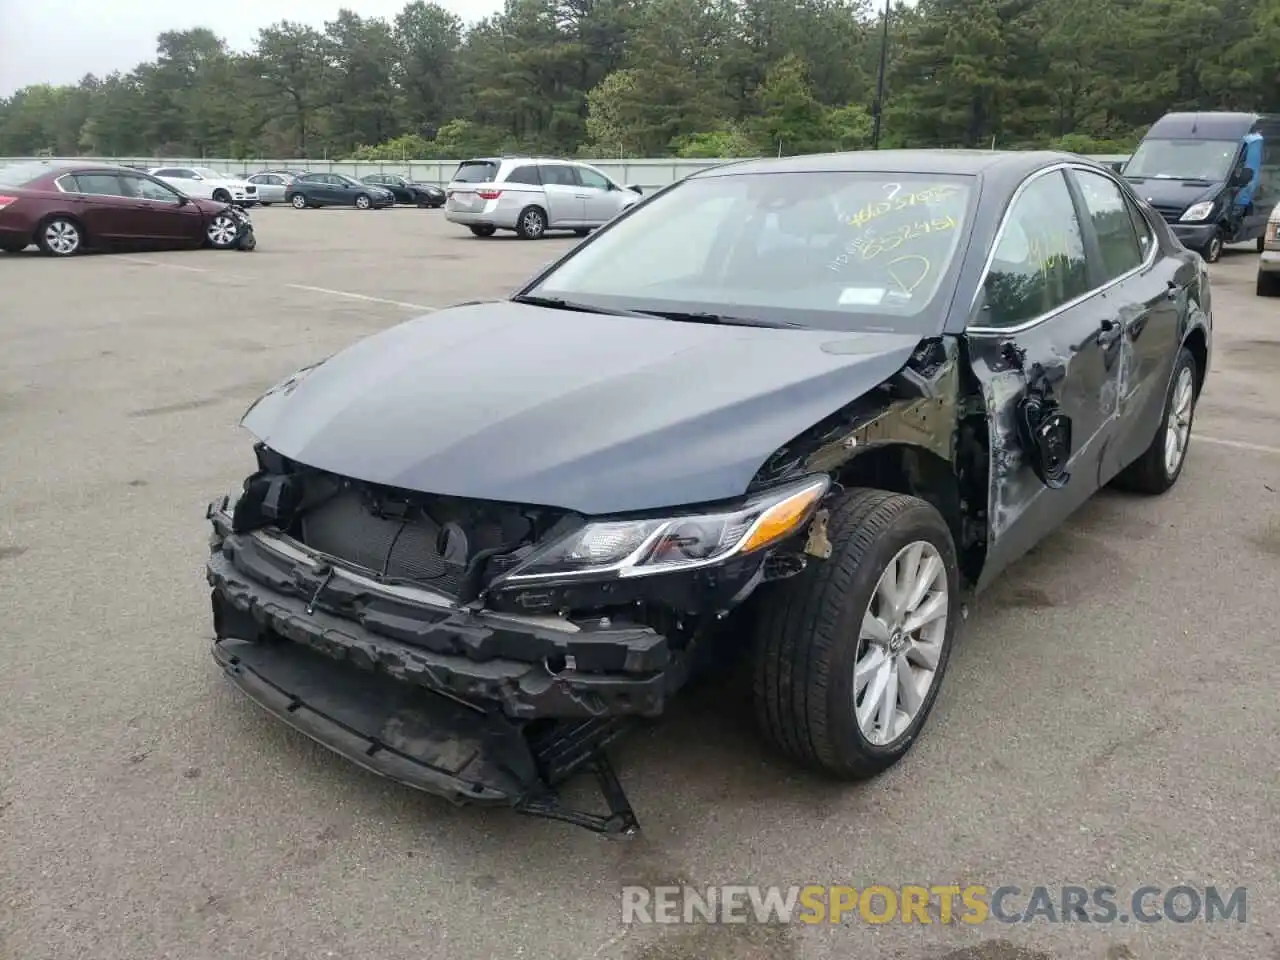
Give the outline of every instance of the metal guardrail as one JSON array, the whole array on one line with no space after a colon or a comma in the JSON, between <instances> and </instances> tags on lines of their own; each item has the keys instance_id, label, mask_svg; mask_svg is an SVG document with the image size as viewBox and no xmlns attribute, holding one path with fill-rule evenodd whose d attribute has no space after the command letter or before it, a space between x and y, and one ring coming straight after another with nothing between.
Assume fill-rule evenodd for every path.
<instances>
[{"instance_id":1,"label":"metal guardrail","mask_svg":"<svg viewBox=\"0 0 1280 960\"><path fill-rule=\"evenodd\" d=\"M358 177L381 173L401 175L417 181L443 185L450 180L461 160L345 161L273 159L267 158L244 160L208 158L142 157L0 157L0 166L27 162L92 161L147 168L166 166L202 166L233 175L242 176L268 169L303 169L313 172L340 173ZM703 169L744 158L691 159L615 158L611 159L584 159L620 184L639 186L647 190L661 187ZM1088 155L1102 163L1127 160L1127 154Z\"/></svg>"}]
</instances>

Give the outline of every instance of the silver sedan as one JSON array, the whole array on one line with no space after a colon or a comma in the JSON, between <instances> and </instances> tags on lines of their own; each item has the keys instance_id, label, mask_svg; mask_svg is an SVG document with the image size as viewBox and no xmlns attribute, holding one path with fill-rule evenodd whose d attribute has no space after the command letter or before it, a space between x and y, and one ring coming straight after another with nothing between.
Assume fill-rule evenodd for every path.
<instances>
[{"instance_id":1,"label":"silver sedan","mask_svg":"<svg viewBox=\"0 0 1280 960\"><path fill-rule=\"evenodd\" d=\"M274 203L284 203L286 187L295 179L292 175L283 173L260 173L247 178L247 182L256 186L259 203L265 206Z\"/></svg>"}]
</instances>

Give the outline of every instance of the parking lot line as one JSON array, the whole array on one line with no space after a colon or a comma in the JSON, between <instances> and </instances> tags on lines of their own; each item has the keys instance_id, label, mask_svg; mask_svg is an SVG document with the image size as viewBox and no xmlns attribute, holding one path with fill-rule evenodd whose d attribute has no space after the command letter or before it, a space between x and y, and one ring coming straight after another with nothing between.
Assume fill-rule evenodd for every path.
<instances>
[{"instance_id":1,"label":"parking lot line","mask_svg":"<svg viewBox=\"0 0 1280 960\"><path fill-rule=\"evenodd\" d=\"M289 288L339 297L395 306L418 311L433 312L440 308L388 299L345 291L306 285L289 283L283 285Z\"/></svg>"},{"instance_id":2,"label":"parking lot line","mask_svg":"<svg viewBox=\"0 0 1280 960\"><path fill-rule=\"evenodd\" d=\"M434 312L440 308L420 304L401 301L329 288L293 283L286 283L281 286L302 291L399 307L405 309L423 312ZM196 267L133 256L122 256L118 259L143 265L161 267L195 273L207 273L211 272L208 268ZM253 278L235 273L224 273L220 271L218 275L226 278L252 281Z\"/></svg>"},{"instance_id":3,"label":"parking lot line","mask_svg":"<svg viewBox=\"0 0 1280 960\"><path fill-rule=\"evenodd\" d=\"M1212 437L1201 436L1194 438L1206 443L1267 454L1280 455L1280 447L1275 447L1242 441Z\"/></svg>"}]
</instances>

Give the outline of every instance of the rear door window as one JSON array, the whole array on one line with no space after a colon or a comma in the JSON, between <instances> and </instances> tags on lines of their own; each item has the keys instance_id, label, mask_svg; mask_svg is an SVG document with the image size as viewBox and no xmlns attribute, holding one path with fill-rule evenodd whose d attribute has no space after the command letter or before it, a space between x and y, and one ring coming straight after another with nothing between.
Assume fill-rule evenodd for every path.
<instances>
[{"instance_id":1,"label":"rear door window","mask_svg":"<svg viewBox=\"0 0 1280 960\"><path fill-rule=\"evenodd\" d=\"M541 181L538 174L538 167L531 165L525 165L514 168L506 177L506 182L519 184L540 185Z\"/></svg>"},{"instance_id":2,"label":"rear door window","mask_svg":"<svg viewBox=\"0 0 1280 960\"><path fill-rule=\"evenodd\" d=\"M498 165L490 161L464 161L459 166L453 177L453 181L467 183L480 183L491 182L498 172Z\"/></svg>"},{"instance_id":3,"label":"rear door window","mask_svg":"<svg viewBox=\"0 0 1280 960\"><path fill-rule=\"evenodd\" d=\"M78 193L94 196L107 196L120 197L125 196L116 174L101 174L86 173L74 175Z\"/></svg>"},{"instance_id":4,"label":"rear door window","mask_svg":"<svg viewBox=\"0 0 1280 960\"><path fill-rule=\"evenodd\" d=\"M573 187L580 186L573 167L565 165L544 165L539 167L542 183L546 185L557 185Z\"/></svg>"},{"instance_id":5,"label":"rear door window","mask_svg":"<svg viewBox=\"0 0 1280 960\"><path fill-rule=\"evenodd\" d=\"M1102 175L1083 170L1074 170L1075 176L1082 193L1087 211L1095 231L1102 259L1103 274L1109 282L1135 269L1143 262L1144 256L1122 193L1118 185Z\"/></svg>"}]
</instances>

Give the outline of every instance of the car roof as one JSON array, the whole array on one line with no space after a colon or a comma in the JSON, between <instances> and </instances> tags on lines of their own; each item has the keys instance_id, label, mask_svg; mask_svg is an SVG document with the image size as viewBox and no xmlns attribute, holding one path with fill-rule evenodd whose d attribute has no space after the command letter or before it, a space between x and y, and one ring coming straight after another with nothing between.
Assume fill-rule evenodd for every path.
<instances>
[{"instance_id":1,"label":"car roof","mask_svg":"<svg viewBox=\"0 0 1280 960\"><path fill-rule=\"evenodd\" d=\"M1030 172L1054 163L1088 161L1081 156L1052 151L1004 151L957 149L919 149L915 150L872 150L732 161L693 173L690 178L729 176L762 173L847 172L864 172L890 175L906 173L971 176L999 173L1020 179Z\"/></svg>"}]
</instances>

